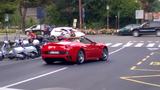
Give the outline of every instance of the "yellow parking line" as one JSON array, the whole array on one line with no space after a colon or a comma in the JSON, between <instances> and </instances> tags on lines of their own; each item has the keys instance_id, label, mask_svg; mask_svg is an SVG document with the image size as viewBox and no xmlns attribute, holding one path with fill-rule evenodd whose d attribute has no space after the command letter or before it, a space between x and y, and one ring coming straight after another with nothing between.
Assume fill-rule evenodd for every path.
<instances>
[{"instance_id":1,"label":"yellow parking line","mask_svg":"<svg viewBox=\"0 0 160 90\"><path fill-rule=\"evenodd\" d=\"M160 70L147 69L140 69L137 68L133 70L142 71L149 71L160 72Z\"/></svg>"},{"instance_id":2,"label":"yellow parking line","mask_svg":"<svg viewBox=\"0 0 160 90\"><path fill-rule=\"evenodd\" d=\"M137 83L148 85L158 87L160 87L160 85L151 83L149 83L137 80L131 79L127 77L120 77L121 79L131 81ZM159 76L160 76L160 75L159 74Z\"/></svg>"},{"instance_id":3,"label":"yellow parking line","mask_svg":"<svg viewBox=\"0 0 160 90\"><path fill-rule=\"evenodd\" d=\"M160 77L160 75L144 75L140 76L131 76L123 77L127 79L128 78L142 78L155 77Z\"/></svg>"}]
</instances>

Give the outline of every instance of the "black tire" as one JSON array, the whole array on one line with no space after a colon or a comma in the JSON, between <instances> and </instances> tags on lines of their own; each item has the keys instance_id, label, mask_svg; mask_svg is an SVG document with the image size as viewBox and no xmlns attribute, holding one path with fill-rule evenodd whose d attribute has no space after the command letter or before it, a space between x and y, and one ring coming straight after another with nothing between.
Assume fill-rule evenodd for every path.
<instances>
[{"instance_id":1,"label":"black tire","mask_svg":"<svg viewBox=\"0 0 160 90\"><path fill-rule=\"evenodd\" d=\"M156 32L156 36L159 37L160 37L160 30L157 30Z\"/></svg>"},{"instance_id":2,"label":"black tire","mask_svg":"<svg viewBox=\"0 0 160 90\"><path fill-rule=\"evenodd\" d=\"M138 30L134 30L132 33L134 37L139 37L140 35Z\"/></svg>"},{"instance_id":3,"label":"black tire","mask_svg":"<svg viewBox=\"0 0 160 90\"><path fill-rule=\"evenodd\" d=\"M103 61L107 61L109 56L108 49L107 48L103 48L102 53L101 61L102 60Z\"/></svg>"},{"instance_id":4,"label":"black tire","mask_svg":"<svg viewBox=\"0 0 160 90\"><path fill-rule=\"evenodd\" d=\"M23 52L20 54L24 56L19 59L23 60L27 58L27 55Z\"/></svg>"},{"instance_id":5,"label":"black tire","mask_svg":"<svg viewBox=\"0 0 160 90\"><path fill-rule=\"evenodd\" d=\"M0 56L0 60L1 62L4 58L4 56Z\"/></svg>"},{"instance_id":6,"label":"black tire","mask_svg":"<svg viewBox=\"0 0 160 90\"><path fill-rule=\"evenodd\" d=\"M34 52L31 52L31 56L30 56L32 59L38 57L38 53Z\"/></svg>"},{"instance_id":7,"label":"black tire","mask_svg":"<svg viewBox=\"0 0 160 90\"><path fill-rule=\"evenodd\" d=\"M81 50L80 50L77 55L77 59L76 63L79 64L80 64L84 63L85 59L85 55L83 51Z\"/></svg>"},{"instance_id":8,"label":"black tire","mask_svg":"<svg viewBox=\"0 0 160 90\"><path fill-rule=\"evenodd\" d=\"M54 62L50 60L52 59L44 59L45 62L47 62L45 63L49 65L53 63Z\"/></svg>"},{"instance_id":9,"label":"black tire","mask_svg":"<svg viewBox=\"0 0 160 90\"><path fill-rule=\"evenodd\" d=\"M15 57L14 55L10 54L7 56L7 58L12 59L16 58Z\"/></svg>"}]
</instances>

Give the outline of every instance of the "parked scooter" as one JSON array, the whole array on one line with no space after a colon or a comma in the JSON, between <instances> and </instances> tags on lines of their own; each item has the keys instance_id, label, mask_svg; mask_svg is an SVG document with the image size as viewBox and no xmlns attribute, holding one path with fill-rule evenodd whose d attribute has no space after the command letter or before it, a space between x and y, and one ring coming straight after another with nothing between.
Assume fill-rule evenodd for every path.
<instances>
[{"instance_id":1,"label":"parked scooter","mask_svg":"<svg viewBox=\"0 0 160 90\"><path fill-rule=\"evenodd\" d=\"M26 58L32 58L39 57L40 55L40 50L41 42L40 44L39 40L36 39L32 41L34 42L30 43L29 44L28 40L24 40L20 39L19 40L15 40L14 44L13 44L11 47L10 42L6 41L5 40L1 48L0 53L0 60L4 60L2 59L5 58L14 59L14 58L22 60Z\"/></svg>"},{"instance_id":2,"label":"parked scooter","mask_svg":"<svg viewBox=\"0 0 160 90\"><path fill-rule=\"evenodd\" d=\"M26 54L23 52L25 51L23 47L22 46L22 40L18 39L20 40L15 40L15 42L13 46L12 50L10 50L8 56L6 56L10 59L12 59L16 58L22 60L26 58Z\"/></svg>"},{"instance_id":3,"label":"parked scooter","mask_svg":"<svg viewBox=\"0 0 160 90\"><path fill-rule=\"evenodd\" d=\"M24 40L23 43L24 52L28 58L34 58L38 56L39 54L39 53L36 47L31 43L30 44L28 40Z\"/></svg>"},{"instance_id":4,"label":"parked scooter","mask_svg":"<svg viewBox=\"0 0 160 90\"><path fill-rule=\"evenodd\" d=\"M9 51L8 48L9 50L10 46L9 42L5 40L3 43L2 48L1 46L0 56L0 60L1 60L5 59L3 58L6 57Z\"/></svg>"},{"instance_id":5,"label":"parked scooter","mask_svg":"<svg viewBox=\"0 0 160 90\"><path fill-rule=\"evenodd\" d=\"M37 56L38 58L41 54L41 50L40 50L43 43L40 43L40 41L36 39L34 40L33 40L32 44L33 44L37 51L38 52Z\"/></svg>"}]
</instances>

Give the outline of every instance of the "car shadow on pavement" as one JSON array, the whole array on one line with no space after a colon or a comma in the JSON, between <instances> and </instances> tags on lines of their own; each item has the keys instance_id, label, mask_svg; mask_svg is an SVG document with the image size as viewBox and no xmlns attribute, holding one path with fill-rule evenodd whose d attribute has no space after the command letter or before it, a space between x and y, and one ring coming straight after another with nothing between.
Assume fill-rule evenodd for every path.
<instances>
[{"instance_id":1,"label":"car shadow on pavement","mask_svg":"<svg viewBox=\"0 0 160 90\"><path fill-rule=\"evenodd\" d=\"M45 62L45 66L68 66L79 65L83 65L81 66L85 65L98 64L103 63L107 64L111 62L109 61L98 61L92 60L94 61L85 61L84 63L80 64L78 64L70 62L60 61L54 62L51 64L46 64Z\"/></svg>"}]
</instances>

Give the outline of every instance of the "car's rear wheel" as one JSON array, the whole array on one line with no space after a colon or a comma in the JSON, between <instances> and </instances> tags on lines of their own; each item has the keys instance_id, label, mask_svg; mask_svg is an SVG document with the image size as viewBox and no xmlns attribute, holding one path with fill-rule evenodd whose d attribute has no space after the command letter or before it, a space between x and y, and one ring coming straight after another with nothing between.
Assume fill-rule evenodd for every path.
<instances>
[{"instance_id":1,"label":"car's rear wheel","mask_svg":"<svg viewBox=\"0 0 160 90\"><path fill-rule=\"evenodd\" d=\"M135 30L133 32L133 36L136 37L140 36L139 35L139 31Z\"/></svg>"},{"instance_id":2,"label":"car's rear wheel","mask_svg":"<svg viewBox=\"0 0 160 90\"><path fill-rule=\"evenodd\" d=\"M109 56L108 51L107 47L106 49L105 47L102 51L102 55L101 60L103 61L107 61Z\"/></svg>"},{"instance_id":3,"label":"car's rear wheel","mask_svg":"<svg viewBox=\"0 0 160 90\"><path fill-rule=\"evenodd\" d=\"M156 36L159 37L160 37L160 30L157 30L156 32Z\"/></svg>"},{"instance_id":4,"label":"car's rear wheel","mask_svg":"<svg viewBox=\"0 0 160 90\"><path fill-rule=\"evenodd\" d=\"M83 51L81 49L78 53L77 58L77 64L80 64L84 63L85 59L85 56Z\"/></svg>"},{"instance_id":5,"label":"car's rear wheel","mask_svg":"<svg viewBox=\"0 0 160 90\"><path fill-rule=\"evenodd\" d=\"M52 59L45 59L43 60L47 63L45 64L51 64L54 63L50 60Z\"/></svg>"}]
</instances>

